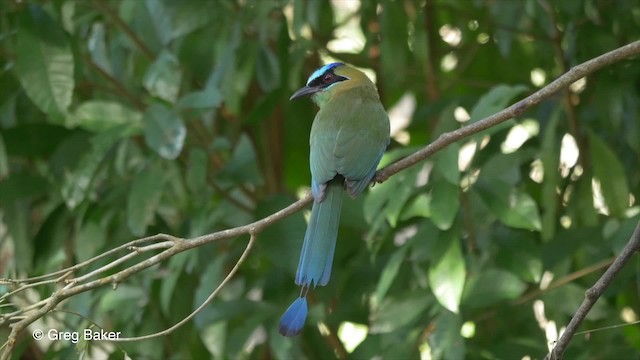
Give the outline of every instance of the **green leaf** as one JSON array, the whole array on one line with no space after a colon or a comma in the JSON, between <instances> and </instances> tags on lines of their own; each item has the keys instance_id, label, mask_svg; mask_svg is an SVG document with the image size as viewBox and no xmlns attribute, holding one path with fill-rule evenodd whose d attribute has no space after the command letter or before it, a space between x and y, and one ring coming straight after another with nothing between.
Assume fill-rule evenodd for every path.
<instances>
[{"instance_id":1,"label":"green leaf","mask_svg":"<svg viewBox=\"0 0 640 360\"><path fill-rule=\"evenodd\" d=\"M364 206L364 216L366 221L370 223L382 212L392 227L396 226L403 210L409 201L415 189L416 177L421 167L413 167L392 177L384 183L373 186L365 199Z\"/></svg>"},{"instance_id":2,"label":"green leaf","mask_svg":"<svg viewBox=\"0 0 640 360\"><path fill-rule=\"evenodd\" d=\"M391 286L399 271L401 265L405 258L409 246L403 246L395 251L385 266L383 270L377 285L376 292L376 298L379 303L381 303L388 290Z\"/></svg>"},{"instance_id":3,"label":"green leaf","mask_svg":"<svg viewBox=\"0 0 640 360\"><path fill-rule=\"evenodd\" d=\"M171 316L171 301L174 296L179 296L176 292L176 286L178 285L178 281L183 272L186 265L196 254L189 252L182 252L184 253L179 253L171 257L168 261L168 274L162 279L160 291L160 305L163 312L166 316Z\"/></svg>"},{"instance_id":4,"label":"green leaf","mask_svg":"<svg viewBox=\"0 0 640 360\"><path fill-rule=\"evenodd\" d=\"M74 86L74 61L67 37L58 24L43 10L38 5L28 4L28 10L21 11L18 21L16 44L16 73L27 95L42 111L52 116L55 121L60 121L71 103Z\"/></svg>"},{"instance_id":5,"label":"green leaf","mask_svg":"<svg viewBox=\"0 0 640 360\"><path fill-rule=\"evenodd\" d=\"M480 181L473 187L473 191L477 192L487 206L498 219L507 226L523 229L540 231L541 225L538 209L535 202L530 195L522 192L517 192L508 184L496 179L485 179Z\"/></svg>"},{"instance_id":6,"label":"green leaf","mask_svg":"<svg viewBox=\"0 0 640 360\"><path fill-rule=\"evenodd\" d=\"M145 74L143 83L145 88L151 95L171 103L175 102L179 94L182 77L182 72L177 57L168 51L163 51L157 58L154 63L150 66Z\"/></svg>"},{"instance_id":7,"label":"green leaf","mask_svg":"<svg viewBox=\"0 0 640 360\"><path fill-rule=\"evenodd\" d=\"M131 306L132 303L139 306L147 301L147 297L144 291L140 288L125 284L120 284L116 289L107 291L105 295L100 298L99 307L101 313L105 313L110 311L121 312L125 310L130 313L137 311L137 306Z\"/></svg>"},{"instance_id":8,"label":"green leaf","mask_svg":"<svg viewBox=\"0 0 640 360\"><path fill-rule=\"evenodd\" d=\"M541 299L546 304L554 304L550 308L553 313L546 316L552 317L556 314L561 314L568 317L574 316L575 312L584 300L585 296L586 288L580 286L574 283L569 283L552 290L544 294ZM606 319L610 319L613 315L604 301L597 301L589 311L585 319L591 321Z\"/></svg>"},{"instance_id":9,"label":"green leaf","mask_svg":"<svg viewBox=\"0 0 640 360\"><path fill-rule=\"evenodd\" d=\"M432 302L430 297L425 293L413 292L408 297L401 299L389 299L382 303L376 311L372 314L371 323L369 330L370 334L389 333L403 326L408 324L420 316L428 309Z\"/></svg>"},{"instance_id":10,"label":"green leaf","mask_svg":"<svg viewBox=\"0 0 640 360\"><path fill-rule=\"evenodd\" d=\"M460 148L457 142L448 146L434 156L435 159L433 171L440 174L448 182L457 186L460 180L460 173L458 165L458 159Z\"/></svg>"},{"instance_id":11,"label":"green leaf","mask_svg":"<svg viewBox=\"0 0 640 360\"><path fill-rule=\"evenodd\" d=\"M145 133L145 139L148 145L161 156L166 159L173 160L179 155L183 147L186 134L186 128L181 119L174 113L165 106L157 103L154 103L148 107L144 115Z\"/></svg>"},{"instance_id":12,"label":"green leaf","mask_svg":"<svg viewBox=\"0 0 640 360\"><path fill-rule=\"evenodd\" d=\"M507 107L511 102L514 97L529 89L526 86L522 85L511 86L502 84L496 86L483 96L479 100L471 110L469 124L476 122L500 111ZM509 119L473 135L473 138L478 139L490 134L493 134L504 129L514 126L516 123L514 119Z\"/></svg>"},{"instance_id":13,"label":"green leaf","mask_svg":"<svg viewBox=\"0 0 640 360\"><path fill-rule=\"evenodd\" d=\"M66 126L71 127L80 127L86 130L94 132L102 132L118 126L125 126L131 130L127 135L136 135L142 132L142 113L131 109L118 102L98 100L91 100L81 104L66 120Z\"/></svg>"},{"instance_id":14,"label":"green leaf","mask_svg":"<svg viewBox=\"0 0 640 360\"><path fill-rule=\"evenodd\" d=\"M281 78L280 68L277 57L269 47L265 44L261 44L260 46L256 63L256 72L258 83L264 92L269 92L280 86Z\"/></svg>"},{"instance_id":15,"label":"green leaf","mask_svg":"<svg viewBox=\"0 0 640 360\"><path fill-rule=\"evenodd\" d=\"M413 217L420 217L427 218L431 216L431 197L424 194L418 194L406 207L402 213L400 220L404 221L409 219Z\"/></svg>"},{"instance_id":16,"label":"green leaf","mask_svg":"<svg viewBox=\"0 0 640 360\"><path fill-rule=\"evenodd\" d=\"M459 198L459 187L456 182L453 184L443 179L437 179L433 184L431 203L431 218L433 222L439 229L444 230L451 228L458 212L460 203Z\"/></svg>"},{"instance_id":17,"label":"green leaf","mask_svg":"<svg viewBox=\"0 0 640 360\"><path fill-rule=\"evenodd\" d=\"M87 154L83 155L78 164L72 171L65 171L63 178L63 184L61 190L61 194L68 208L73 209L85 200L90 191L95 176L100 166L110 150L122 137L126 136L127 129L121 126L95 135L91 140L92 148Z\"/></svg>"},{"instance_id":18,"label":"green leaf","mask_svg":"<svg viewBox=\"0 0 640 360\"><path fill-rule=\"evenodd\" d=\"M429 336L428 341L430 345L432 358L435 359L461 360L465 358L465 344L464 339L461 335L462 320L459 315L445 310L440 313L435 319L434 324L435 331Z\"/></svg>"},{"instance_id":19,"label":"green leaf","mask_svg":"<svg viewBox=\"0 0 640 360\"><path fill-rule=\"evenodd\" d=\"M134 180L127 200L127 221L129 228L134 235L139 236L144 236L148 224L152 222L164 188L164 171L157 165L138 174Z\"/></svg>"},{"instance_id":20,"label":"green leaf","mask_svg":"<svg viewBox=\"0 0 640 360\"><path fill-rule=\"evenodd\" d=\"M470 277L465 288L463 298L463 303L465 307L474 308L479 308L489 306L501 301L517 299L526 289L526 284L513 274L502 270L494 269L490 269L474 275Z\"/></svg>"},{"instance_id":21,"label":"green leaf","mask_svg":"<svg viewBox=\"0 0 640 360\"><path fill-rule=\"evenodd\" d=\"M246 134L242 134L234 149L231 160L226 163L224 169L217 175L220 177L230 177L234 182L247 183L258 185L262 184L262 177L257 164L256 156L253 145L249 138Z\"/></svg>"},{"instance_id":22,"label":"green leaf","mask_svg":"<svg viewBox=\"0 0 640 360\"><path fill-rule=\"evenodd\" d=\"M224 267L227 256L221 255L223 256L218 255L213 258L200 277L200 280L195 293L193 308L195 309L202 304L219 285L224 277ZM196 316L196 321L201 327L207 323L200 321L203 319Z\"/></svg>"},{"instance_id":23,"label":"green leaf","mask_svg":"<svg viewBox=\"0 0 640 360\"><path fill-rule=\"evenodd\" d=\"M440 239L440 241L448 241L447 248L443 255L430 266L429 273L429 279L431 288L436 298L441 305L447 309L455 313L459 311L460 302L465 282L465 263L460 246L460 242L456 234L451 230L446 237Z\"/></svg>"},{"instance_id":24,"label":"green leaf","mask_svg":"<svg viewBox=\"0 0 640 360\"><path fill-rule=\"evenodd\" d=\"M600 182L603 197L608 208L613 216L620 218L625 217L625 212L629 205L629 189L624 169L620 161L616 155L594 132L590 132L589 135L594 175Z\"/></svg>"},{"instance_id":25,"label":"green leaf","mask_svg":"<svg viewBox=\"0 0 640 360\"><path fill-rule=\"evenodd\" d=\"M192 92L180 98L177 105L178 109L210 109L217 108L222 101L222 95L220 91L213 86L212 86L202 91L198 91Z\"/></svg>"},{"instance_id":26,"label":"green leaf","mask_svg":"<svg viewBox=\"0 0 640 360\"><path fill-rule=\"evenodd\" d=\"M528 87L524 85L517 85L513 86L501 84L494 87L489 92L482 96L471 110L469 123L473 123L504 109L511 101L516 96L522 93L528 89Z\"/></svg>"}]
</instances>

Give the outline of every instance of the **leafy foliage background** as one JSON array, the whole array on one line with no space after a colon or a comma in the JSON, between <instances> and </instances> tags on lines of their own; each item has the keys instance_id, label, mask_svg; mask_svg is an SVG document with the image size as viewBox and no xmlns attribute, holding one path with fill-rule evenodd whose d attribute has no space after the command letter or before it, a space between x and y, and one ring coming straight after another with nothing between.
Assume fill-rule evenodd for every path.
<instances>
[{"instance_id":1,"label":"leafy foliage background","mask_svg":"<svg viewBox=\"0 0 640 360\"><path fill-rule=\"evenodd\" d=\"M568 1L332 1L69 1L0 1L0 270L5 278L37 276L90 258L136 237L162 232L189 238L257 220L291 203L308 187L308 133L316 110L310 101L288 102L288 97L316 67L332 58L374 71L385 108L389 110L412 95L416 102L407 127L396 136L382 164L413 152L441 134L493 113L584 61L640 37L640 5L633 1L580 0ZM605 263L622 248L638 220L640 133L640 67L637 60L607 68L522 116L444 150L424 164L401 172L358 199L345 202L331 283L315 291L306 328L301 336L289 340L277 334L277 319L300 290L292 283L306 223L301 212L261 232L256 247L238 275L211 306L173 334L160 339L124 344L55 342L47 345L25 337L15 355L40 353L59 358L84 355L143 358L329 358L349 352L353 358L388 358L481 359L542 358L555 331L568 321ZM76 332L93 324L134 337L162 330L182 319L203 301L233 265L245 246L246 238L217 243L175 256L165 265L143 273L114 288L107 287L71 298L62 308L74 313L54 312L45 319L47 328ZM585 330L638 321L640 289L637 263L622 272L590 313ZM572 359L610 359L640 355L640 327L632 325L575 337L565 356ZM42 287L12 305L48 296L53 288ZM510 135L525 131L524 142L506 151ZM344 50L332 43L343 37L355 39L356 45ZM570 138L574 138L579 157L568 161ZM354 348L350 345L358 329L367 336ZM11 288L0 284L1 294Z\"/></svg>"}]
</instances>

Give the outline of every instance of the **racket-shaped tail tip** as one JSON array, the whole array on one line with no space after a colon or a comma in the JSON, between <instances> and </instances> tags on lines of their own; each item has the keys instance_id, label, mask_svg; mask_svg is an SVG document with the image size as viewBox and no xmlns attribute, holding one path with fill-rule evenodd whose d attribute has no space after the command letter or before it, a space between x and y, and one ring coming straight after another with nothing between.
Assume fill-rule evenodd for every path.
<instances>
[{"instance_id":1,"label":"racket-shaped tail tip","mask_svg":"<svg viewBox=\"0 0 640 360\"><path fill-rule=\"evenodd\" d=\"M308 311L308 307L306 297L299 297L293 302L280 319L279 332L283 335L289 337L294 336L301 332L301 331L304 326Z\"/></svg>"}]
</instances>

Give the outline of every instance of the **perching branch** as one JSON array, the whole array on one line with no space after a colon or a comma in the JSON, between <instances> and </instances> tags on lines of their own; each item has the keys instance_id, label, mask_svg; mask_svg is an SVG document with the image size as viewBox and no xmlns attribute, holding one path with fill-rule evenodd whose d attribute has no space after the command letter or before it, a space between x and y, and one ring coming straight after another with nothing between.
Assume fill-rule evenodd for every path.
<instances>
[{"instance_id":1,"label":"perching branch","mask_svg":"<svg viewBox=\"0 0 640 360\"><path fill-rule=\"evenodd\" d=\"M596 302L616 276L631 258L634 255L640 250L640 222L639 222L627 244L619 255L618 255L613 263L593 286L586 291L585 298L568 325L566 329L557 342L552 350L545 358L545 360L557 360L562 359L564 351L575 334L580 325Z\"/></svg>"},{"instance_id":2,"label":"perching branch","mask_svg":"<svg viewBox=\"0 0 640 360\"><path fill-rule=\"evenodd\" d=\"M311 203L313 197L308 193L304 198L273 214L250 224L205 235L191 239L185 239L164 234L160 234L132 241L71 267L47 275L21 280L11 280L1 279L0 282L19 285L18 289L0 297L0 305L26 289L45 284L63 282L64 286L56 291L49 297L24 309L0 315L0 325L11 321L11 331L0 360L9 359L19 334L28 326L54 309L64 300L77 294L110 284L114 286L133 275L170 258L178 253L216 241L247 235L251 235L251 240L235 267L202 306L209 303L232 276L247 256L257 235L265 228L301 210ZM575 67L545 87L524 99L493 115L457 130L443 134L430 144L409 156L394 163L379 171L376 175L375 182L382 182L397 173L414 165L439 151L449 145L521 114L526 110L557 93L579 79L604 67L634 56L640 54L640 41L636 41L595 58ZM624 256L621 255L612 266L610 270L619 266L616 271L607 271L608 276L588 292L587 300L595 301L602 291L628 259L631 252ZM90 280L126 261L157 250L162 251L114 274ZM101 268L75 278L71 276L99 260L123 252L127 252ZM189 319L188 317L174 326L160 333L134 338L120 339L129 341L149 338L170 333ZM569 340L558 342L555 353L561 354ZM640 230L636 229L634 236L637 250L640 236ZM589 311L590 305L585 311L584 315ZM575 328L581 320L576 320ZM190 317L197 313L198 309Z\"/></svg>"}]
</instances>

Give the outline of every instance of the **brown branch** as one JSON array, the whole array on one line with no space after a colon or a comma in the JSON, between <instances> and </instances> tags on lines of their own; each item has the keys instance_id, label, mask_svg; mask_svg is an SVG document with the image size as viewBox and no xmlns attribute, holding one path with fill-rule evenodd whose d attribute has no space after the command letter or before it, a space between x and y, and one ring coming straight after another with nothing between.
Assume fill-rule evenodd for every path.
<instances>
[{"instance_id":1,"label":"brown branch","mask_svg":"<svg viewBox=\"0 0 640 360\"><path fill-rule=\"evenodd\" d=\"M636 252L640 251L640 222L639 222L625 247L612 264L594 285L586 291L585 298L568 325L566 329L549 354L548 353L544 360L557 360L562 359L564 351L575 334L580 325L596 302L616 276Z\"/></svg>"}]
</instances>

